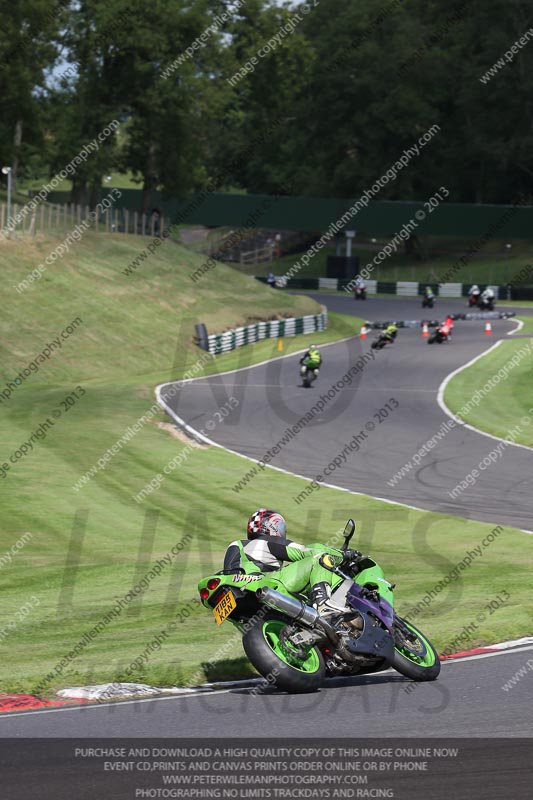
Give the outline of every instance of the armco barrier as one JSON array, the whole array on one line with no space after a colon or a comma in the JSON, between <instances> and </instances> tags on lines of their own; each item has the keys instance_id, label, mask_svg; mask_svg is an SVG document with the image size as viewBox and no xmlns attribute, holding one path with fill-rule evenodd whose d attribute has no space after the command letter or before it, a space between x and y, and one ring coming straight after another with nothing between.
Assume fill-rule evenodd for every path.
<instances>
[{"instance_id":1,"label":"armco barrier","mask_svg":"<svg viewBox=\"0 0 533 800\"><path fill-rule=\"evenodd\" d=\"M208 336L209 350L211 354L216 355L233 350L238 347L265 339L304 334L325 330L327 326L327 310L320 314L258 323L230 330L220 334L212 334Z\"/></svg>"},{"instance_id":2,"label":"armco barrier","mask_svg":"<svg viewBox=\"0 0 533 800\"><path fill-rule=\"evenodd\" d=\"M304 278L284 279L283 276L275 276L276 280L276 288L300 289L311 290L315 290L319 288L319 278ZM266 276L255 276L255 279L266 284L267 280ZM331 288L337 288L336 285ZM336 282L337 279L332 279Z\"/></svg>"},{"instance_id":3,"label":"armco barrier","mask_svg":"<svg viewBox=\"0 0 533 800\"><path fill-rule=\"evenodd\" d=\"M319 289L325 288L343 290L352 282L345 279L341 279L319 278ZM377 292L377 286L378 282L375 280L367 280L364 281L368 295L375 295ZM353 294L354 288L350 288L350 293Z\"/></svg>"},{"instance_id":4,"label":"armco barrier","mask_svg":"<svg viewBox=\"0 0 533 800\"><path fill-rule=\"evenodd\" d=\"M512 287L509 292L511 297L509 299L521 301L533 301L533 287ZM506 300L508 298L507 287L500 287L506 291L505 298ZM500 299L504 299L502 296Z\"/></svg>"},{"instance_id":5,"label":"armco barrier","mask_svg":"<svg viewBox=\"0 0 533 800\"><path fill-rule=\"evenodd\" d=\"M419 294L419 282L403 281L397 281L396 284L396 294L400 296L408 296L410 297Z\"/></svg>"},{"instance_id":6,"label":"armco barrier","mask_svg":"<svg viewBox=\"0 0 533 800\"><path fill-rule=\"evenodd\" d=\"M396 282L389 282L377 281L377 294L397 294L397 286Z\"/></svg>"},{"instance_id":7,"label":"armco barrier","mask_svg":"<svg viewBox=\"0 0 533 800\"><path fill-rule=\"evenodd\" d=\"M459 298L462 296L462 290L463 284L459 283L444 283L439 285L439 289L438 293L440 297Z\"/></svg>"},{"instance_id":8,"label":"armco barrier","mask_svg":"<svg viewBox=\"0 0 533 800\"><path fill-rule=\"evenodd\" d=\"M380 294L394 294L409 297L421 296L424 292L426 286L430 286L435 296L447 298L455 298L468 297L470 289L472 284L448 283L439 284L426 282L405 281L387 282L372 280L366 280L367 295ZM281 288L291 289L314 290L325 289L342 291L349 283L348 279L322 278L310 278L288 279ZM518 287L513 287L509 285L480 284L479 287L482 292L487 288L492 288L498 300L528 300L533 299L533 287L522 286ZM256 275L256 279L262 282L266 282L266 277Z\"/></svg>"},{"instance_id":9,"label":"armco barrier","mask_svg":"<svg viewBox=\"0 0 533 800\"><path fill-rule=\"evenodd\" d=\"M365 324L367 328L378 329L385 329L389 324L394 324L399 328L412 328L421 327L425 324L429 327L437 327L440 323L438 319L429 320L397 320L375 321L366 320ZM490 312L486 311L487 312L451 314L452 320L479 320L502 319L510 318L515 316L515 311L503 312L494 311Z\"/></svg>"}]
</instances>

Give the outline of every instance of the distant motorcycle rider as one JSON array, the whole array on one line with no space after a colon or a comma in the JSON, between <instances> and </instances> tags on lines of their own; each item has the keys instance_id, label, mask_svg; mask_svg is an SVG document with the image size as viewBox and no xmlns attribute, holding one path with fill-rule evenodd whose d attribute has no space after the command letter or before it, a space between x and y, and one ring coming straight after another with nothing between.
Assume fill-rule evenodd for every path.
<instances>
[{"instance_id":1,"label":"distant motorcycle rider","mask_svg":"<svg viewBox=\"0 0 533 800\"><path fill-rule=\"evenodd\" d=\"M451 330L453 326L453 321L451 325L450 323L451 321L449 317L444 321L437 327L437 331L439 331L445 338L449 338L451 334Z\"/></svg>"},{"instance_id":2,"label":"distant motorcycle rider","mask_svg":"<svg viewBox=\"0 0 533 800\"><path fill-rule=\"evenodd\" d=\"M278 578L282 588L292 594L300 593L307 596L309 604L317 608L327 601L331 595L331 585L333 574L319 563L320 555L329 554L340 555L338 550L324 546L310 548L286 538L286 522L282 515L273 510L260 508L249 517L247 528L247 539L232 541L226 551L224 559L224 574L243 572L249 574L268 573L269 583ZM355 551L347 551L344 555L345 559L352 559L360 554Z\"/></svg>"},{"instance_id":3,"label":"distant motorcycle rider","mask_svg":"<svg viewBox=\"0 0 533 800\"><path fill-rule=\"evenodd\" d=\"M383 332L383 336L387 338L392 342L394 341L398 332L398 328L393 322L386 327Z\"/></svg>"},{"instance_id":4,"label":"distant motorcycle rider","mask_svg":"<svg viewBox=\"0 0 533 800\"><path fill-rule=\"evenodd\" d=\"M423 308L427 307L432 308L435 300L435 296L430 286L426 286L423 294L422 303Z\"/></svg>"},{"instance_id":5,"label":"distant motorcycle rider","mask_svg":"<svg viewBox=\"0 0 533 800\"><path fill-rule=\"evenodd\" d=\"M451 337L452 331L454 326L453 323L453 319L451 315L448 315L445 321L442 323L441 328L445 329L448 337Z\"/></svg>"},{"instance_id":6,"label":"distant motorcycle rider","mask_svg":"<svg viewBox=\"0 0 533 800\"><path fill-rule=\"evenodd\" d=\"M355 280L354 295L355 299L366 299L366 285L363 279L358 275Z\"/></svg>"},{"instance_id":7,"label":"distant motorcycle rider","mask_svg":"<svg viewBox=\"0 0 533 800\"><path fill-rule=\"evenodd\" d=\"M484 306L489 307L493 306L495 297L494 291L489 286L481 293L480 300L480 305Z\"/></svg>"},{"instance_id":8,"label":"distant motorcycle rider","mask_svg":"<svg viewBox=\"0 0 533 800\"><path fill-rule=\"evenodd\" d=\"M479 288L477 284L471 286L469 293L469 305L477 305L481 294L481 290Z\"/></svg>"},{"instance_id":9,"label":"distant motorcycle rider","mask_svg":"<svg viewBox=\"0 0 533 800\"><path fill-rule=\"evenodd\" d=\"M301 374L304 376L308 368L313 371L315 378L318 376L320 368L322 364L322 357L316 345L311 344L307 352L302 357L299 362L301 366Z\"/></svg>"}]
</instances>

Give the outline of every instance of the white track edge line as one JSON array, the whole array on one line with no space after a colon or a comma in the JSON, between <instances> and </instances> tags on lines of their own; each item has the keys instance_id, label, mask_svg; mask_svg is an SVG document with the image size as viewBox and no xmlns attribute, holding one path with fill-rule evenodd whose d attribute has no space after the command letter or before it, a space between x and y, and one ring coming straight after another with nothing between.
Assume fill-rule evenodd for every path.
<instances>
[{"instance_id":1,"label":"white track edge line","mask_svg":"<svg viewBox=\"0 0 533 800\"><path fill-rule=\"evenodd\" d=\"M193 437L201 440L209 445L214 446L239 457L248 460L257 466L258 461L251 457L239 452L233 450L212 440L190 426L170 408L166 402L162 399L160 390L166 386L172 384L162 384L156 388L156 394L158 402L177 423L181 427L190 433ZM334 489L351 494L355 496L367 497L381 501L390 504L408 508L422 512L437 513L442 512L432 512L428 510L404 503L379 497L332 484L323 482L321 486ZM309 476L302 475L267 463L264 467L270 469L295 477L308 481L310 480Z\"/></svg>"},{"instance_id":2,"label":"white track edge line","mask_svg":"<svg viewBox=\"0 0 533 800\"><path fill-rule=\"evenodd\" d=\"M279 360L307 352L308 347L303 349L266 359L260 362L242 367L215 373L203 376L196 376L192 378L180 379L171 380L159 385L157 388L178 383L184 384L200 380L205 380L211 377L220 377L264 365ZM319 345L322 349L326 347L359 338L360 334L354 333L353 335ZM256 343L268 340L258 340ZM315 331L315 333L320 333L320 331ZM284 337L275 337L278 338L286 338ZM301 334L304 335L311 335L309 334Z\"/></svg>"},{"instance_id":3,"label":"white track edge line","mask_svg":"<svg viewBox=\"0 0 533 800\"><path fill-rule=\"evenodd\" d=\"M208 693L204 691L194 692L185 694L157 696L149 698L144 698L102 703L92 703L52 708L36 709L31 711L7 712L0 714L0 723L7 718L12 719L32 715L79 711L93 710L99 708L115 708L119 706L146 703L167 700L167 701L182 700L207 694L210 696L232 692L232 688L221 688ZM452 659L446 659L441 662L442 666L453 664L459 664L467 661L499 656L533 650L533 644L524 647L503 649L467 656L462 656ZM375 674L380 675L387 673L396 673L394 669L390 668ZM486 645L490 647L495 645Z\"/></svg>"},{"instance_id":4,"label":"white track edge line","mask_svg":"<svg viewBox=\"0 0 533 800\"><path fill-rule=\"evenodd\" d=\"M196 693L175 695L161 695L148 698L140 698L128 700L107 701L103 703L96 702L92 703L74 704L70 706L65 705L60 707L37 709L30 711L18 711L0 713L0 724L3 719L41 714L93 710L99 708L105 709L114 708L120 705L124 705L141 704L166 700L181 700L192 697L196 697L207 694L205 691ZM216 694L228 693L233 690L229 688L227 689L220 689L209 693L210 697ZM0 736L0 743L3 741Z\"/></svg>"},{"instance_id":5,"label":"white track edge line","mask_svg":"<svg viewBox=\"0 0 533 800\"><path fill-rule=\"evenodd\" d=\"M514 329L510 331L508 331L506 335L509 336L518 333L524 325L524 321L522 320L512 320L512 322L516 323L517 327Z\"/></svg>"},{"instance_id":6,"label":"white track edge line","mask_svg":"<svg viewBox=\"0 0 533 800\"><path fill-rule=\"evenodd\" d=\"M510 445L519 448L528 450L533 452L533 447L515 442L509 442L501 437L489 433L464 422L451 411L444 401L444 393L447 386L451 379L465 369L469 367L502 344L506 340L499 340L490 347L460 367L450 373L440 384L437 395L437 402L446 415L452 419L459 425L476 433L500 442L506 441Z\"/></svg>"},{"instance_id":7,"label":"white track edge line","mask_svg":"<svg viewBox=\"0 0 533 800\"><path fill-rule=\"evenodd\" d=\"M179 426L188 432L193 438L220 449L251 462L257 466L258 462L250 456L240 453L214 441L186 423L163 399L160 392L166 387L180 382L179 379L174 381L166 381L157 385L155 388L156 399L160 406L166 410L167 414L175 420ZM359 492L331 483L321 483L328 489L336 489L340 492L345 492L356 497L369 497L373 500L377 500L392 505L432 514L441 514L444 516L456 516L458 515L449 515L439 511L433 511L427 508L422 508L398 501L399 500L392 500L363 492ZM245 369L252 369L277 360L306 352L305 350L298 350L297 353L286 353L285 355L263 361L258 364L253 364L250 366L219 373L221 375L229 375L235 372L240 372ZM264 467L268 469L272 469L285 475L289 475L307 481L311 480L308 475L301 475L297 472L292 472L281 467L277 467L272 464L265 464ZM353 338L357 339L359 335L345 337L335 342L327 342L328 346L348 341ZM206 380L203 378L190 378L186 380L189 383L200 380ZM533 531L525 530L521 528L516 528L523 533L533 534ZM473 362L469 362L455 371L457 372L466 367ZM449 380L456 373L452 372L445 380ZM496 347L501 342L496 342L492 347ZM481 353L474 361L486 353ZM458 519L467 519L465 517L458 516ZM490 521L482 524L490 525Z\"/></svg>"},{"instance_id":8,"label":"white track edge line","mask_svg":"<svg viewBox=\"0 0 533 800\"><path fill-rule=\"evenodd\" d=\"M227 452L248 460L257 465L257 461L251 457L226 447L216 442L202 434L179 417L163 399L160 392L167 386L171 386L180 380L170 381L157 385L155 390L157 401L177 423L194 437L208 444L219 448ZM428 510L404 503L366 494L328 483L322 483L321 485L357 496L367 497L398 506L404 507L423 512L427 512ZM271 359L267 359L258 363L217 374L221 376L238 372L246 369L250 369L307 351L303 349L298 351ZM267 463L266 467L285 474L309 481L309 477L295 473ZM360 334L355 335L321 345L321 347L328 346L359 338ZM202 380L211 376L205 376L205 378L195 377L187 380L187 382Z\"/></svg>"},{"instance_id":9,"label":"white track edge line","mask_svg":"<svg viewBox=\"0 0 533 800\"><path fill-rule=\"evenodd\" d=\"M529 645L523 647L497 650L489 652L457 657L458 658L448 658L441 662L442 665L453 663L457 663L497 656L502 654L517 653L533 650L533 645ZM488 649L492 645L487 645Z\"/></svg>"}]
</instances>

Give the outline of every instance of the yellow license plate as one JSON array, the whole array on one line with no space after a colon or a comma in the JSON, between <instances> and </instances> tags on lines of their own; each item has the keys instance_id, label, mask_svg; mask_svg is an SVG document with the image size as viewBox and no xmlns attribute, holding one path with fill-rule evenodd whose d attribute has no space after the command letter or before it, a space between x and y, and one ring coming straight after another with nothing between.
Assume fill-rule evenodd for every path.
<instances>
[{"instance_id":1,"label":"yellow license plate","mask_svg":"<svg viewBox=\"0 0 533 800\"><path fill-rule=\"evenodd\" d=\"M232 592L228 591L219 603L214 607L213 611L217 624L222 624L223 622L237 606L235 598Z\"/></svg>"}]
</instances>

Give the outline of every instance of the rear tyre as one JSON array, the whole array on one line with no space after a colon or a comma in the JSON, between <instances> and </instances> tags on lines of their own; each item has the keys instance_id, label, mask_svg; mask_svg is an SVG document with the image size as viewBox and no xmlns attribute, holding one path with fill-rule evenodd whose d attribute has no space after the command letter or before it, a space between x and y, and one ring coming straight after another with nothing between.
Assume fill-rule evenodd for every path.
<instances>
[{"instance_id":1,"label":"rear tyre","mask_svg":"<svg viewBox=\"0 0 533 800\"><path fill-rule=\"evenodd\" d=\"M316 646L297 649L284 639L284 633L291 622L279 616L268 615L254 623L243 636L243 647L250 661L260 674L279 688L290 693L304 693L317 691L323 684L325 676L325 666L323 656Z\"/></svg>"},{"instance_id":2,"label":"rear tyre","mask_svg":"<svg viewBox=\"0 0 533 800\"><path fill-rule=\"evenodd\" d=\"M307 369L302 379L303 385L305 388L309 388L311 384L312 380L312 373L308 370Z\"/></svg>"},{"instance_id":3,"label":"rear tyre","mask_svg":"<svg viewBox=\"0 0 533 800\"><path fill-rule=\"evenodd\" d=\"M428 681L437 679L441 669L441 664L437 652L429 640L411 623L396 615L393 630L395 646L392 666L404 676L416 681Z\"/></svg>"}]
</instances>

